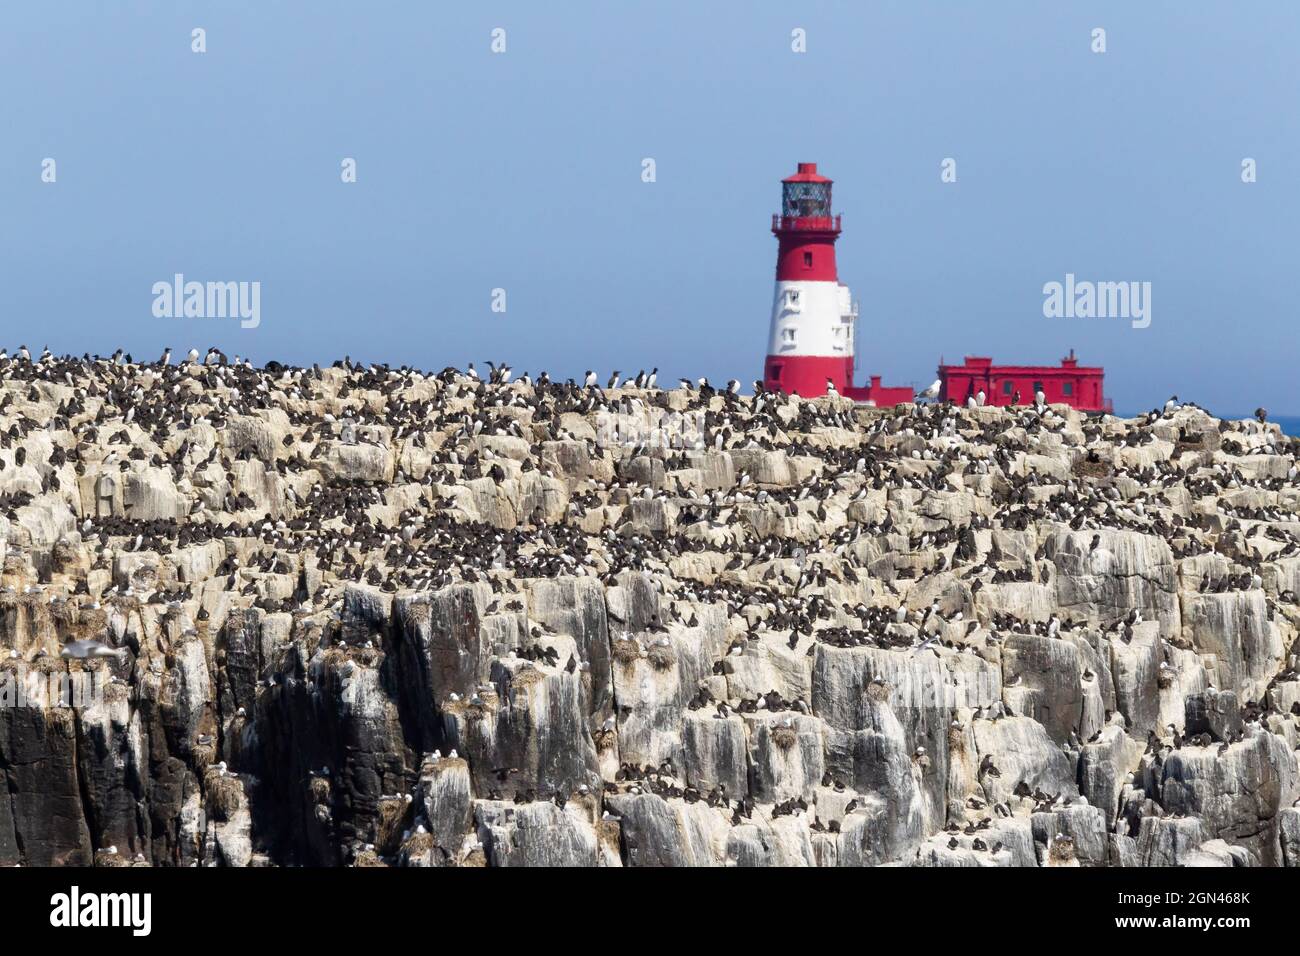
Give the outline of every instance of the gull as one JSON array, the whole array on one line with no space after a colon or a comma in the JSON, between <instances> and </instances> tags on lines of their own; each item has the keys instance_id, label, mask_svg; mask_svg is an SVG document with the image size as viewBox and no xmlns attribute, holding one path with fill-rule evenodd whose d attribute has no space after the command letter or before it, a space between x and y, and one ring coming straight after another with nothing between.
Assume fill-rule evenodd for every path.
<instances>
[{"instance_id":1,"label":"gull","mask_svg":"<svg viewBox=\"0 0 1300 956\"><path fill-rule=\"evenodd\" d=\"M65 644L60 652L60 656L65 659L78 659L120 657L127 652L124 648L115 649L104 643L96 640L77 640Z\"/></svg>"}]
</instances>

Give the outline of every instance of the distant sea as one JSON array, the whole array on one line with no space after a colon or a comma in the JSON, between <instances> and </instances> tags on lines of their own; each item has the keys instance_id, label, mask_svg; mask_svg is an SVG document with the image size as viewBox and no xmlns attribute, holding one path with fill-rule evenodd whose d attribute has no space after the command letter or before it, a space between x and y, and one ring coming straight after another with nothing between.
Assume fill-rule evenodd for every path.
<instances>
[{"instance_id":1,"label":"distant sea","mask_svg":"<svg viewBox=\"0 0 1300 956\"><path fill-rule=\"evenodd\" d=\"M1296 436L1300 435L1300 416L1279 416L1271 420L1278 422L1284 433L1291 436Z\"/></svg>"}]
</instances>

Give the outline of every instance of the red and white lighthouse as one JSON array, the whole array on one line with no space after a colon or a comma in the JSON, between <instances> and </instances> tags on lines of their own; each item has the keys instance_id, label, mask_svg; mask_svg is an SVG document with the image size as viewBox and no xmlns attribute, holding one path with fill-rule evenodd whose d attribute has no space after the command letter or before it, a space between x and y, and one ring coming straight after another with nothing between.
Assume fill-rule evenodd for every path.
<instances>
[{"instance_id":1,"label":"red and white lighthouse","mask_svg":"<svg viewBox=\"0 0 1300 956\"><path fill-rule=\"evenodd\" d=\"M840 217L832 213L832 180L818 174L816 163L799 163L797 173L783 180L781 212L773 217L772 229L779 243L769 345L764 369L764 388L811 398L827 393L829 380L842 395L852 388L854 369L854 329L858 311L848 287L838 282L834 244L840 233Z\"/></svg>"}]
</instances>

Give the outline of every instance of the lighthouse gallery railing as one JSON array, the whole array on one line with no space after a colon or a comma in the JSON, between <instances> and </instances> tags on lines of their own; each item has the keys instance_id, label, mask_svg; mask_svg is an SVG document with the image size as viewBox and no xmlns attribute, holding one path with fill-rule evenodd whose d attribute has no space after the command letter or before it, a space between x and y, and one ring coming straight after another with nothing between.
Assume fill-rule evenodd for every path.
<instances>
[{"instance_id":1,"label":"lighthouse gallery railing","mask_svg":"<svg viewBox=\"0 0 1300 956\"><path fill-rule=\"evenodd\" d=\"M792 217L774 213L772 220L772 228L773 232L792 231L816 231L837 232L841 230L841 215L826 216Z\"/></svg>"}]
</instances>

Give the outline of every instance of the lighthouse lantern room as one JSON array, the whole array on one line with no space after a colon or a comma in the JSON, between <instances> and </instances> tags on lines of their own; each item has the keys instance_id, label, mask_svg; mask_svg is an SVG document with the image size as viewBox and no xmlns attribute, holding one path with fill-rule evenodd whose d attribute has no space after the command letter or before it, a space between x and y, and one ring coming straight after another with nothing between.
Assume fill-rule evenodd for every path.
<instances>
[{"instance_id":1,"label":"lighthouse lantern room","mask_svg":"<svg viewBox=\"0 0 1300 956\"><path fill-rule=\"evenodd\" d=\"M854 367L854 329L858 311L847 286L838 282L834 244L840 233L840 217L832 212L832 180L818 174L816 163L799 163L797 173L783 180L782 211L773 217L772 230L779 242L769 346L765 364L764 387L809 398L825 394L830 386L845 395L852 386Z\"/></svg>"}]
</instances>

